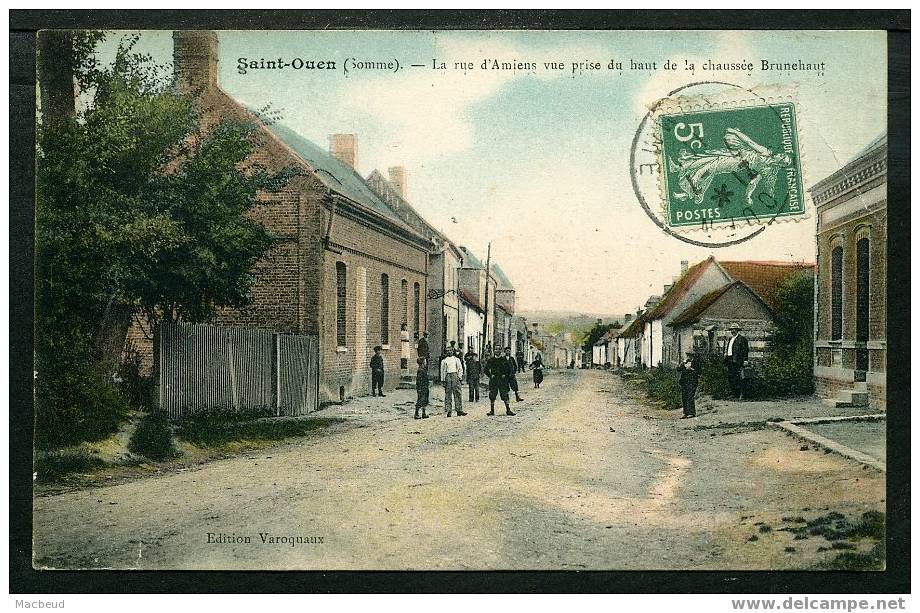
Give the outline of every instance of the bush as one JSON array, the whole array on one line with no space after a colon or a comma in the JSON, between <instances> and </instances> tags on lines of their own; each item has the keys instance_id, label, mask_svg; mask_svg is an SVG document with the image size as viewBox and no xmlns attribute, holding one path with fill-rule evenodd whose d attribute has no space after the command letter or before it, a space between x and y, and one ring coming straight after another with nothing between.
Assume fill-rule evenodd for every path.
<instances>
[{"instance_id":1,"label":"bush","mask_svg":"<svg viewBox=\"0 0 920 613\"><path fill-rule=\"evenodd\" d=\"M89 471L104 466L104 461L85 452L55 452L36 458L34 465L35 477L38 482L47 483L59 481L68 474Z\"/></svg>"},{"instance_id":2,"label":"bush","mask_svg":"<svg viewBox=\"0 0 920 613\"><path fill-rule=\"evenodd\" d=\"M678 383L678 372L674 369L664 367L652 368L644 375L643 380L646 390L647 396L667 409L674 409L682 406L682 397L681 390Z\"/></svg>"},{"instance_id":3,"label":"bush","mask_svg":"<svg viewBox=\"0 0 920 613\"><path fill-rule=\"evenodd\" d=\"M132 435L129 442L128 448L131 452L145 457L155 461L162 461L176 456L177 452L173 443L171 429L165 413L161 411L153 411L144 416Z\"/></svg>"},{"instance_id":4,"label":"bush","mask_svg":"<svg viewBox=\"0 0 920 613\"><path fill-rule=\"evenodd\" d=\"M335 418L283 419L261 419L275 414L269 409L258 409L239 411L228 409L211 409L192 413L178 422L177 434L181 439L202 447L216 447L227 443L248 440L280 440L292 437L302 436L313 431L343 420Z\"/></svg>"},{"instance_id":5,"label":"bush","mask_svg":"<svg viewBox=\"0 0 920 613\"><path fill-rule=\"evenodd\" d=\"M710 396L715 399L723 399L730 396L730 389L726 367L722 358L718 356L708 356L704 361L701 375L699 388L702 393Z\"/></svg>"},{"instance_id":6,"label":"bush","mask_svg":"<svg viewBox=\"0 0 920 613\"><path fill-rule=\"evenodd\" d=\"M156 405L156 380L151 376L142 375L141 356L135 351L130 351L119 368L118 375L121 380L119 388L129 404L134 408L152 410Z\"/></svg>"},{"instance_id":7,"label":"bush","mask_svg":"<svg viewBox=\"0 0 920 613\"><path fill-rule=\"evenodd\" d=\"M67 347L64 341L36 354L35 409L35 448L43 450L63 447L86 441L94 441L103 439L115 432L128 414L128 404L118 390L111 376L95 363L91 353L78 346Z\"/></svg>"}]
</instances>

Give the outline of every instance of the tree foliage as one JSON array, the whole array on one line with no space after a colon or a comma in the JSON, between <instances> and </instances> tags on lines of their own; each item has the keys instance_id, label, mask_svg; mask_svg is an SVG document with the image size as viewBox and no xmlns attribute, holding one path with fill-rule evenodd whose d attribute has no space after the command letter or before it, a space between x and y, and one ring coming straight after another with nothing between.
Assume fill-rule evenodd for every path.
<instances>
[{"instance_id":1,"label":"tree foliage","mask_svg":"<svg viewBox=\"0 0 920 613\"><path fill-rule=\"evenodd\" d=\"M100 65L91 52L99 36L73 39L73 74L83 94L74 114L40 116L37 163L36 252L37 332L36 338L38 431L62 414L68 424L112 401L109 395L111 365L102 365L93 342L113 305L145 316L151 328L161 320L206 321L219 307L245 305L253 279L250 270L276 241L269 231L248 216L259 191L278 191L294 172L273 173L245 162L254 149L254 126L229 122L201 131L194 100L172 88L168 72L134 50L137 37L123 38L112 65ZM74 392L74 378L78 379L85 393ZM54 437L56 445L69 437Z\"/></svg>"},{"instance_id":2,"label":"tree foliage","mask_svg":"<svg viewBox=\"0 0 920 613\"><path fill-rule=\"evenodd\" d=\"M620 327L619 322L602 324L595 324L587 333L583 338L582 345L582 350L591 352L595 343L611 330Z\"/></svg>"}]
</instances>

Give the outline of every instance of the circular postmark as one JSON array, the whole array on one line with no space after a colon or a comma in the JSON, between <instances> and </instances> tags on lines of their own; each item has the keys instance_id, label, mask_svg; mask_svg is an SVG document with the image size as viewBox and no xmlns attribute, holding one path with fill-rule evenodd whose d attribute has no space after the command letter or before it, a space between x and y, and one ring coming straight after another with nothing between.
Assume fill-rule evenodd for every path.
<instances>
[{"instance_id":1,"label":"circular postmark","mask_svg":"<svg viewBox=\"0 0 920 613\"><path fill-rule=\"evenodd\" d=\"M700 81L677 87L651 106L636 130L630 151L630 177L635 195L646 214L665 233L686 243L707 247L727 247L752 239L778 220L801 218L805 213L803 185L794 104L784 97L766 97L748 88L722 81Z\"/></svg>"}]
</instances>

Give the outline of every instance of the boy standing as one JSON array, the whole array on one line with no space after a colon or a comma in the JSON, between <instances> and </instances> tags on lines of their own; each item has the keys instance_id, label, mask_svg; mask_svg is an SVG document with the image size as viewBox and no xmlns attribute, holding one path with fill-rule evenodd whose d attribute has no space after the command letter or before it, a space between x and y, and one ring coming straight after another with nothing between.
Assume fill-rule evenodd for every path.
<instances>
[{"instance_id":1,"label":"boy standing","mask_svg":"<svg viewBox=\"0 0 920 613\"><path fill-rule=\"evenodd\" d=\"M379 397L385 397L383 392L384 380L384 363L382 355L382 347L378 345L374 347L374 355L370 361L372 389L372 396L376 396L379 389Z\"/></svg>"}]
</instances>

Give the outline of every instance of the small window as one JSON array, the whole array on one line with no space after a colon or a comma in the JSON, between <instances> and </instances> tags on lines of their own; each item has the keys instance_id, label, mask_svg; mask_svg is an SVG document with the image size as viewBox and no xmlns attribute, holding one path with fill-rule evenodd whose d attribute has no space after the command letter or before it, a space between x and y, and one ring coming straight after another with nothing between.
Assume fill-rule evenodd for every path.
<instances>
[{"instance_id":1,"label":"small window","mask_svg":"<svg viewBox=\"0 0 920 613\"><path fill-rule=\"evenodd\" d=\"M381 313L380 317L381 327L381 345L389 345L389 278L387 274L381 274Z\"/></svg>"},{"instance_id":2,"label":"small window","mask_svg":"<svg viewBox=\"0 0 920 613\"><path fill-rule=\"evenodd\" d=\"M346 307L347 297L347 272L346 265L342 262L336 262L336 269L337 306L336 315L337 345L342 347L346 346L346 321L347 311Z\"/></svg>"}]
</instances>

